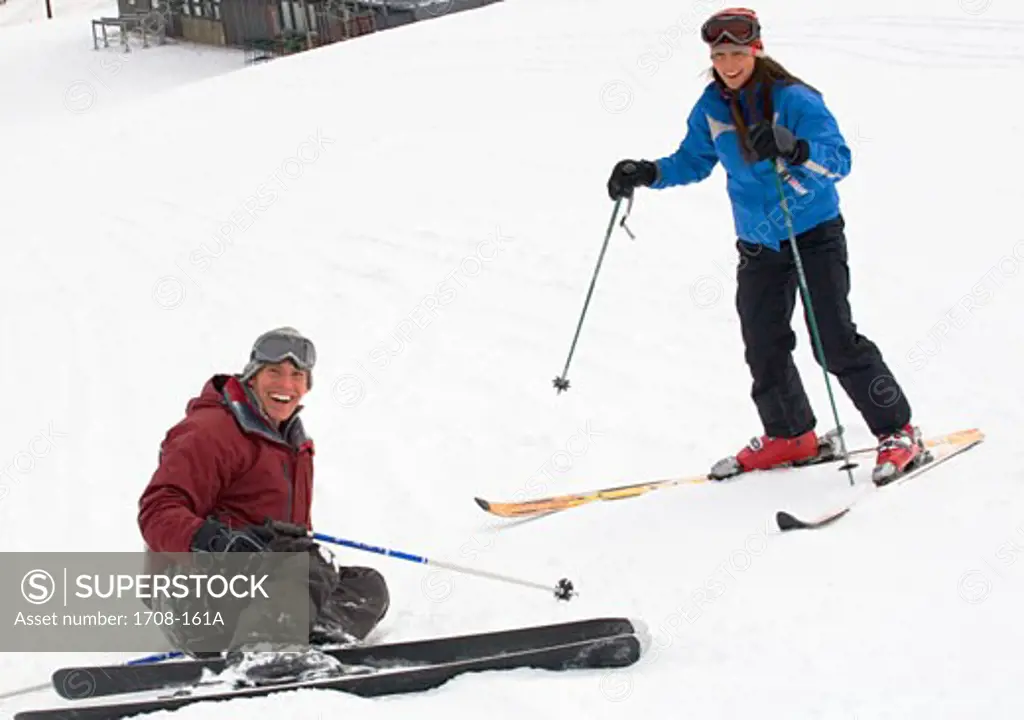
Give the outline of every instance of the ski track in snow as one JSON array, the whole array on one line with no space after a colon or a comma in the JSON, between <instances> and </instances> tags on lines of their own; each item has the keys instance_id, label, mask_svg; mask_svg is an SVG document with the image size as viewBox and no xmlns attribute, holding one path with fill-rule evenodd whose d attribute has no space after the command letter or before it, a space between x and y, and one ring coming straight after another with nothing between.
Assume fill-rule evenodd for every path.
<instances>
[{"instance_id":1,"label":"ski track in snow","mask_svg":"<svg viewBox=\"0 0 1024 720\"><path fill-rule=\"evenodd\" d=\"M927 435L978 426L988 434L982 447L862 506L828 530L780 536L772 525L776 509L811 512L852 496L845 474L823 467L722 485L683 486L517 524L482 514L471 498L533 497L700 472L758 432L733 304L735 252L722 170L698 186L638 194L628 223L637 240L615 230L569 372L570 392L554 394L611 212L604 186L619 157L659 157L675 150L709 62L696 33L705 16L722 4L651 0L637 13L609 0L516 0L252 67L238 53L181 44L93 52L88 19L116 11L111 3L58 6L51 22L25 0L0 4L0 134L5 146L0 236L5 238L0 324L9 403L0 455L0 546L5 552L139 550L135 502L154 468L158 443L211 373L240 371L252 339L267 327L292 323L316 340L321 359L304 415L318 448L314 522L323 532L546 583L570 577L582 594L567 604L535 591L339 548L340 561L378 566L392 585L392 607L379 632L388 641L610 614L641 618L654 642L641 662L625 671L552 674L524 670L463 677L427 694L370 700L314 691L181 709L166 718L287 717L612 717L674 714L710 718L1018 718L1024 711L1016 660L1024 637L1024 512L1019 308L1024 300L1024 235L1018 219L1019 99L1024 11L1011 4L973 0L956 2L760 3L768 51L824 93L854 151L853 172L840 186L849 242L854 314L861 331L879 343ZM129 653L5 653L1 692L44 681L58 664L119 661ZM796 323L798 363L823 429L834 424L806 330ZM870 442L867 430L833 378L839 411L855 448ZM0 702L0 714L59 703L48 691Z\"/></svg>"}]
</instances>

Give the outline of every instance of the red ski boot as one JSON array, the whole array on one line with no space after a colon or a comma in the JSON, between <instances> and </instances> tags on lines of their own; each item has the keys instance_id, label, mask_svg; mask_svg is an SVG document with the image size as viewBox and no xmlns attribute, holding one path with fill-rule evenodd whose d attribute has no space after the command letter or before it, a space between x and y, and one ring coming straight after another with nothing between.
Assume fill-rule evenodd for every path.
<instances>
[{"instance_id":1,"label":"red ski boot","mask_svg":"<svg viewBox=\"0 0 1024 720\"><path fill-rule=\"evenodd\" d=\"M925 448L919 428L908 424L898 432L879 437L876 464L872 474L872 480L876 486L882 486L891 482L925 458Z\"/></svg>"},{"instance_id":2,"label":"red ski boot","mask_svg":"<svg viewBox=\"0 0 1024 720\"><path fill-rule=\"evenodd\" d=\"M793 465L816 458L819 452L818 438L813 430L793 438L776 438L765 435L754 439L735 456L724 458L715 464L710 473L711 479L721 479L752 470L762 470Z\"/></svg>"}]
</instances>

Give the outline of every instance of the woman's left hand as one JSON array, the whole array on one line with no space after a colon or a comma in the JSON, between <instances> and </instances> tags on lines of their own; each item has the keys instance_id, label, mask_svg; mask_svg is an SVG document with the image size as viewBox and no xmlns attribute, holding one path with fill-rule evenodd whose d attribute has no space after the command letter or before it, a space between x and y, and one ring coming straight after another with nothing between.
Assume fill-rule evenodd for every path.
<instances>
[{"instance_id":1,"label":"woman's left hand","mask_svg":"<svg viewBox=\"0 0 1024 720\"><path fill-rule=\"evenodd\" d=\"M758 160L773 159L780 157L794 164L802 164L807 158L809 154L809 147L806 141L795 137L787 128L764 121L755 125L750 131L750 140L752 148Z\"/></svg>"}]
</instances>

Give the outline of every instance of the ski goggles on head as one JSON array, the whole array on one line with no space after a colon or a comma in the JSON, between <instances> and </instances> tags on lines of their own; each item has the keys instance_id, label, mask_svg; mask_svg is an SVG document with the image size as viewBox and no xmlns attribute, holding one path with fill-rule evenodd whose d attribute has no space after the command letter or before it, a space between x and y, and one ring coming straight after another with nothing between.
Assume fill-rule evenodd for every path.
<instances>
[{"instance_id":1,"label":"ski goggles on head","mask_svg":"<svg viewBox=\"0 0 1024 720\"><path fill-rule=\"evenodd\" d=\"M750 45L760 39L760 25L757 19L748 15L740 14L723 14L711 18L704 23L701 30L702 41L712 46L727 42L738 45Z\"/></svg>"},{"instance_id":2,"label":"ski goggles on head","mask_svg":"<svg viewBox=\"0 0 1024 720\"><path fill-rule=\"evenodd\" d=\"M253 347L250 359L263 363L278 363L290 358L301 370L310 370L314 367L316 360L316 353L314 344L308 339L294 335L280 334L269 334L260 338Z\"/></svg>"}]
</instances>

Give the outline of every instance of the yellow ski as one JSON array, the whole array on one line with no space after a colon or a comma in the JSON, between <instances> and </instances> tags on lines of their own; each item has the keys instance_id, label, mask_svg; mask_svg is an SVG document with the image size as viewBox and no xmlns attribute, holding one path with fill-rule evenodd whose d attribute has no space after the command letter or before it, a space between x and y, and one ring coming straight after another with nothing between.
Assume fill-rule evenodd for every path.
<instances>
[{"instance_id":1,"label":"yellow ski","mask_svg":"<svg viewBox=\"0 0 1024 720\"><path fill-rule=\"evenodd\" d=\"M475 497L474 500L481 509L494 515L507 518L519 518L545 514L569 509L596 502L611 501L637 497L659 489L684 485L698 484L712 481L706 473L689 477L672 478L611 487L575 494L566 494L524 501L496 502ZM943 444L968 442L981 432L976 429L969 429L931 438L925 441L928 448ZM814 461L795 467L804 467L840 461L843 457L831 457ZM849 451L850 456L866 454L874 452L876 447L866 447Z\"/></svg>"},{"instance_id":2,"label":"yellow ski","mask_svg":"<svg viewBox=\"0 0 1024 720\"><path fill-rule=\"evenodd\" d=\"M901 484L964 452L982 443L985 438L984 433L977 428L958 432L926 442L929 451L921 463L909 469L881 487L876 487L871 484L851 501L832 509L809 520L802 519L787 511L777 511L776 522L782 532L800 529L816 529L825 527L845 516L860 502L875 492Z\"/></svg>"}]
</instances>

